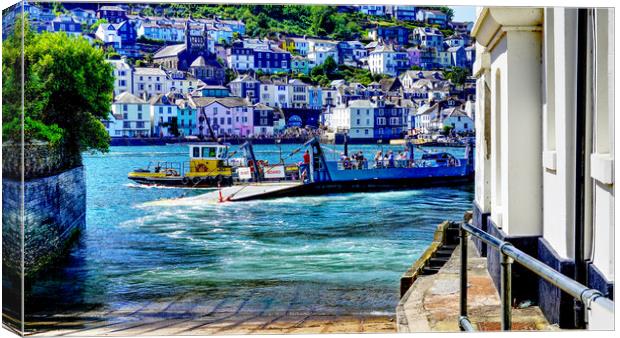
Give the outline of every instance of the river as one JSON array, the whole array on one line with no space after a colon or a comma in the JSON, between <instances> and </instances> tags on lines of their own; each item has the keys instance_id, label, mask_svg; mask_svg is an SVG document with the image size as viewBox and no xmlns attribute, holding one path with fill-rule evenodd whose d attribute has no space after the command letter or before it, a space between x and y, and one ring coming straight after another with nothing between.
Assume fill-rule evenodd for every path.
<instances>
[{"instance_id":1,"label":"river","mask_svg":"<svg viewBox=\"0 0 620 338\"><path fill-rule=\"evenodd\" d=\"M445 219L459 220L471 206L473 186L367 193L353 193L247 202L171 207L141 207L142 203L159 199L200 194L203 190L138 187L126 178L127 172L158 159L186 161L188 150L186 144L168 146L112 147L107 154L84 154L87 185L87 226L66 259L44 273L33 284L27 297L26 312L31 314L90 309L112 310L168 299L191 297L193 306L204 304L238 304L234 308L242 312L260 311L335 314L393 314L398 300L399 278L431 242L436 226ZM257 157L274 162L278 160L280 149L277 145L259 145L255 147ZM350 151L364 150L367 158L377 149L376 145L350 145ZM282 152L285 157L296 145L282 145ZM336 155L342 148L331 145L328 153ZM301 161L301 153L288 160ZM463 149L450 149L461 154Z\"/></svg>"}]
</instances>

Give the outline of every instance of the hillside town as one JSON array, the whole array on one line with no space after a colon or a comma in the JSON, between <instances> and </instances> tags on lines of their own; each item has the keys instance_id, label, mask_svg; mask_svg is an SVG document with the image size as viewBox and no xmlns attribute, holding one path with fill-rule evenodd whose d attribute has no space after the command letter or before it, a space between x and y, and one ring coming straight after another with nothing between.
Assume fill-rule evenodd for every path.
<instances>
[{"instance_id":1,"label":"hillside town","mask_svg":"<svg viewBox=\"0 0 620 338\"><path fill-rule=\"evenodd\" d=\"M104 50L114 73L114 98L109 119L102 121L111 138L203 138L212 135L229 139L265 139L300 138L315 134L332 141L346 134L352 141L371 142L411 137L444 141L472 135L474 130L475 82L468 76L475 57L470 31L474 23L452 21L446 12L426 7L376 5L338 6L338 11L355 12L377 22L365 29L357 40L340 40L322 36L299 36L283 33L262 37L250 36L243 21L218 18L199 18L165 15L156 7L149 7L153 15L145 15L143 5L105 4L77 5L60 9L31 2L23 5L31 27L36 32L64 32L69 35L80 36ZM7 24L19 9L14 7L2 13ZM2 27L6 35L12 27Z\"/></svg>"}]
</instances>

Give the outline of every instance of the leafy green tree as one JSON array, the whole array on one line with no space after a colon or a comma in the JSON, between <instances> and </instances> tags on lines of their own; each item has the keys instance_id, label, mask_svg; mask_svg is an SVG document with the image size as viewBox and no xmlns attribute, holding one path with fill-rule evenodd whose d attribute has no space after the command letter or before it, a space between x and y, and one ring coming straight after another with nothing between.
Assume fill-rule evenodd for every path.
<instances>
[{"instance_id":1,"label":"leafy green tree","mask_svg":"<svg viewBox=\"0 0 620 338\"><path fill-rule=\"evenodd\" d=\"M462 87L464 85L465 81L469 75L469 70L465 68L459 67L452 67L448 69L443 71L444 78L448 79L449 80L454 84L457 86L461 86Z\"/></svg>"},{"instance_id":2,"label":"leafy green tree","mask_svg":"<svg viewBox=\"0 0 620 338\"><path fill-rule=\"evenodd\" d=\"M103 18L101 19L99 19L94 23L90 26L90 30L91 32L95 32L98 28L100 24L108 23L107 19Z\"/></svg>"},{"instance_id":3,"label":"leafy green tree","mask_svg":"<svg viewBox=\"0 0 620 338\"><path fill-rule=\"evenodd\" d=\"M417 65L413 65L412 67L411 65L411 70L423 70L423 68L421 66Z\"/></svg>"},{"instance_id":4,"label":"leafy green tree","mask_svg":"<svg viewBox=\"0 0 620 338\"><path fill-rule=\"evenodd\" d=\"M25 77L24 88L25 104L23 112L24 122L31 124L31 133L28 140L37 139L53 142L58 142L57 136L61 134L65 146L70 153L78 154L82 151L90 150L107 151L109 146L109 136L100 120L108 117L113 94L114 80L111 66L105 60L103 51L90 45L84 38L67 36L64 32L35 34L27 28L24 33L24 45L21 45L21 31L17 30L3 42L3 123L3 130L9 138L16 140L20 130L12 129L20 119L21 109L21 96L12 94L21 92L21 56L19 51L23 48L25 64ZM30 27L26 22L25 27Z\"/></svg>"}]
</instances>

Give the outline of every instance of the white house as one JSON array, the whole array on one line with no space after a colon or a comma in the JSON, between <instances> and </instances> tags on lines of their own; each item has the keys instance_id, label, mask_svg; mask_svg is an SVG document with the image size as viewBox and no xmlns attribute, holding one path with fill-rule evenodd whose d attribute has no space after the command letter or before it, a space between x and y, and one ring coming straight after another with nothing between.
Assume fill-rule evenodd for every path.
<instances>
[{"instance_id":1,"label":"white house","mask_svg":"<svg viewBox=\"0 0 620 338\"><path fill-rule=\"evenodd\" d=\"M334 108L330 121L330 126L336 131L346 131L350 138L374 138L374 111L377 106L368 100L351 100L347 106L344 105Z\"/></svg>"},{"instance_id":2,"label":"white house","mask_svg":"<svg viewBox=\"0 0 620 338\"><path fill-rule=\"evenodd\" d=\"M115 130L120 130L120 136L116 131L114 136L138 137L147 137L151 135L151 119L149 105L146 101L128 92L124 92L116 97L112 105L112 112L116 118L116 123L122 122L121 126L115 126Z\"/></svg>"},{"instance_id":3,"label":"white house","mask_svg":"<svg viewBox=\"0 0 620 338\"><path fill-rule=\"evenodd\" d=\"M408 67L409 60L406 52L395 51L393 45L381 45L369 53L368 62L369 69L372 74L386 74L392 76L396 76L405 71Z\"/></svg>"},{"instance_id":4,"label":"white house","mask_svg":"<svg viewBox=\"0 0 620 338\"><path fill-rule=\"evenodd\" d=\"M111 23L101 23L97 28L95 35L97 38L106 44L112 44L116 48L122 48L122 41L121 37L118 32L116 25Z\"/></svg>"},{"instance_id":5,"label":"white house","mask_svg":"<svg viewBox=\"0 0 620 338\"><path fill-rule=\"evenodd\" d=\"M166 88L167 78L167 74L162 68L140 67L134 67L133 84L133 91L134 95L141 97L146 100L150 99L153 95L166 93L169 90Z\"/></svg>"},{"instance_id":6,"label":"white house","mask_svg":"<svg viewBox=\"0 0 620 338\"><path fill-rule=\"evenodd\" d=\"M614 206L615 195L614 160L614 9L540 8L492 7L480 9L472 33L477 43L473 73L477 79L476 122L474 226L502 236L504 240L512 241L516 247L531 253L544 263L589 287L599 290L604 297L611 297L615 279ZM579 326L584 319L586 329L614 330L614 314L595 303L588 303L584 312L576 311L572 298L538 277L513 277L512 286L539 306L549 321L565 328ZM488 259L489 270L495 281L499 281L497 260ZM487 257L498 257L488 248Z\"/></svg>"},{"instance_id":7,"label":"white house","mask_svg":"<svg viewBox=\"0 0 620 338\"><path fill-rule=\"evenodd\" d=\"M446 115L442 122L444 127L449 127L453 132L460 133L468 133L474 131L474 122L466 113L466 112L458 108L450 108L446 110Z\"/></svg>"},{"instance_id":8,"label":"white house","mask_svg":"<svg viewBox=\"0 0 620 338\"><path fill-rule=\"evenodd\" d=\"M112 59L105 60L113 66L114 82L114 95L115 97L119 95L124 92L128 92L133 93L133 68L126 62L126 58L124 56L119 60L110 60Z\"/></svg>"},{"instance_id":9,"label":"white house","mask_svg":"<svg viewBox=\"0 0 620 338\"><path fill-rule=\"evenodd\" d=\"M319 46L315 48L308 53L308 59L310 62L310 67L313 68L317 66L321 65L331 56L336 63L338 62L338 51L336 47Z\"/></svg>"}]
</instances>

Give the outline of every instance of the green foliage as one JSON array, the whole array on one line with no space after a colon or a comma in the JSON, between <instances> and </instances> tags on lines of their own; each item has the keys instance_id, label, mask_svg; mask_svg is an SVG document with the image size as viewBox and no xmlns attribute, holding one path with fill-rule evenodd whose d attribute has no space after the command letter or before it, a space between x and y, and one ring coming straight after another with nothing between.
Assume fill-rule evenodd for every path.
<instances>
[{"instance_id":1,"label":"green foliage","mask_svg":"<svg viewBox=\"0 0 620 338\"><path fill-rule=\"evenodd\" d=\"M417 65L413 65L411 68L411 70L423 70L423 68Z\"/></svg>"},{"instance_id":2,"label":"green foliage","mask_svg":"<svg viewBox=\"0 0 620 338\"><path fill-rule=\"evenodd\" d=\"M30 31L29 25L25 23L24 44L21 44L22 32L17 30L3 42L2 74L3 78L3 124L8 124L6 131L9 138L19 142L17 124L22 113L21 100L22 89L25 100L23 109L24 123L27 127L24 131L27 140L38 139L57 143L61 137L69 149L76 152L90 150L107 151L109 143L109 136L100 120L108 117L113 94L113 81L112 68L105 60L102 49L91 47L85 38L68 36L64 32L35 34ZM22 88L21 57L22 48L24 52L25 67L24 80ZM17 26L21 25L18 19Z\"/></svg>"},{"instance_id":3,"label":"green foliage","mask_svg":"<svg viewBox=\"0 0 620 338\"><path fill-rule=\"evenodd\" d=\"M451 132L453 128L452 126L444 125L442 130L442 134L445 136L449 135Z\"/></svg>"},{"instance_id":4,"label":"green foliage","mask_svg":"<svg viewBox=\"0 0 620 338\"><path fill-rule=\"evenodd\" d=\"M90 26L90 30L91 32L95 32L98 28L100 24L103 24L108 23L107 19L103 18L102 18L100 19L99 19L94 23Z\"/></svg>"},{"instance_id":5,"label":"green foliage","mask_svg":"<svg viewBox=\"0 0 620 338\"><path fill-rule=\"evenodd\" d=\"M458 86L463 86L465 82L465 81L470 74L470 73L469 69L465 68L457 67L451 67L447 70L443 71L444 78L448 79L449 80L454 84Z\"/></svg>"},{"instance_id":6,"label":"green foliage","mask_svg":"<svg viewBox=\"0 0 620 338\"><path fill-rule=\"evenodd\" d=\"M165 41L164 40L154 39L149 38L143 35L136 39L137 42L146 44L157 45L164 45L165 43Z\"/></svg>"}]
</instances>

